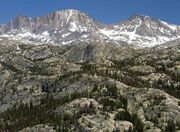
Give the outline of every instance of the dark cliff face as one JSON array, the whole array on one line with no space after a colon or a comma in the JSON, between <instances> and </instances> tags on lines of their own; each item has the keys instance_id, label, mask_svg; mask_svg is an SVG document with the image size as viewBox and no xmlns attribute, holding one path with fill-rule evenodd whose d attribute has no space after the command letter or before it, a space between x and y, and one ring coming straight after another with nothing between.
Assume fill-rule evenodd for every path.
<instances>
[{"instance_id":1,"label":"dark cliff face","mask_svg":"<svg viewBox=\"0 0 180 132\"><path fill-rule=\"evenodd\" d=\"M16 18L11 21L10 20L8 27L9 25L10 29L19 29L26 28L24 29L28 28L27 29L31 27L31 18L30 18L27 16L17 16Z\"/></svg>"}]
</instances>

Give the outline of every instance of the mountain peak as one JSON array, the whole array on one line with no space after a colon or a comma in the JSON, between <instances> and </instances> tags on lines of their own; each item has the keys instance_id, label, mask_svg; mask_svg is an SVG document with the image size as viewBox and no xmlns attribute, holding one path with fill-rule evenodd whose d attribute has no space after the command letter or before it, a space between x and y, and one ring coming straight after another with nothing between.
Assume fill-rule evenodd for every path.
<instances>
[{"instance_id":1,"label":"mountain peak","mask_svg":"<svg viewBox=\"0 0 180 132\"><path fill-rule=\"evenodd\" d=\"M95 20L85 13L82 12L78 10L72 9L67 9L65 10L57 10L54 12L48 15L47 14L48 19L49 19L56 22L60 22L66 24L72 22L80 23L81 24L85 25L91 23L93 23Z\"/></svg>"}]
</instances>

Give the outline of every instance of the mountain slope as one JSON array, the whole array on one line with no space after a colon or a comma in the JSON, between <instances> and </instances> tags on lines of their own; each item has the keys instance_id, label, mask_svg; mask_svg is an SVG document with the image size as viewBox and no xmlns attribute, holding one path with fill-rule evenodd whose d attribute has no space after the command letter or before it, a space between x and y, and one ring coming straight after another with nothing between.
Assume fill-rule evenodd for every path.
<instances>
[{"instance_id":1,"label":"mountain slope","mask_svg":"<svg viewBox=\"0 0 180 132\"><path fill-rule=\"evenodd\" d=\"M180 45L170 47L165 49L153 48L137 49L122 47L115 44L84 44L59 46L51 45L31 45L19 44L19 48L16 49L16 43L8 46L8 42L5 42L6 45L0 43L0 109L0 131L20 131L24 132L31 131L38 131L49 132L48 128L57 131L92 131L90 132L107 131L111 132L118 131L129 131L146 132L158 132L163 131L170 132L170 130L180 130L180 62L179 56ZM44 126L51 125L48 127Z\"/></svg>"},{"instance_id":2,"label":"mountain slope","mask_svg":"<svg viewBox=\"0 0 180 132\"><path fill-rule=\"evenodd\" d=\"M101 31L112 39L114 39L117 41L125 41L129 43L129 44L133 44L138 45L142 47L149 47L154 46L158 44L162 44L169 41L179 38L180 34L179 32L180 30L179 26L173 25L167 23L154 18L149 17L149 16L138 15L134 15L129 18L129 19L122 22L120 24L114 25L112 29L108 28L106 28L102 30Z\"/></svg>"},{"instance_id":3,"label":"mountain slope","mask_svg":"<svg viewBox=\"0 0 180 132\"><path fill-rule=\"evenodd\" d=\"M36 42L43 43L64 45L66 44L84 42L88 43L92 42L105 43L114 43L119 44L123 41L131 45L138 47L150 47L180 38L180 26L172 25L154 18L146 16L140 15L133 15L128 19L118 24L112 25L106 25L96 21L88 15L77 10L68 9L68 10L56 11L48 15L34 18L32 18L25 16L18 16L7 24L0 26L0 31L1 37L6 37L17 40L29 42Z\"/></svg>"}]
</instances>

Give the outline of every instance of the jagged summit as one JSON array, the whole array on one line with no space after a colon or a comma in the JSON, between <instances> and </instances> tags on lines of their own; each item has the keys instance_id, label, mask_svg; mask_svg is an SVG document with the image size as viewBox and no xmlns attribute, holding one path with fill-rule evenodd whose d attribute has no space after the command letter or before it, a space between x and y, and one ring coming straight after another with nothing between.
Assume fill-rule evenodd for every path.
<instances>
[{"instance_id":1,"label":"jagged summit","mask_svg":"<svg viewBox=\"0 0 180 132\"><path fill-rule=\"evenodd\" d=\"M70 9L68 10L56 11L45 16L41 16L33 18L31 18L27 16L18 16L14 19L9 22L13 29L25 28L27 26L29 28L31 23L31 26L43 25L54 25L60 27L58 26L63 26L65 24L69 24L69 22L78 22L82 24L89 24L94 22L94 20L90 17L84 13L83 13L78 10L74 10Z\"/></svg>"},{"instance_id":2,"label":"jagged summit","mask_svg":"<svg viewBox=\"0 0 180 132\"><path fill-rule=\"evenodd\" d=\"M65 10L58 10L53 12L48 15L31 18L27 16L17 16L7 24L3 25L0 25L0 33L2 37L7 37L12 39L16 39L16 40L29 42L30 41L44 43L60 44L60 45L64 44L68 44L77 42L84 42L88 43L92 42L105 43L115 43L120 45L123 41L129 44L140 47L150 47L170 41L180 38L180 27L176 25L169 24L152 17L146 16L139 14L135 14L130 17L119 24L113 25L103 24L97 21L85 13L78 10L70 9Z\"/></svg>"},{"instance_id":3,"label":"jagged summit","mask_svg":"<svg viewBox=\"0 0 180 132\"><path fill-rule=\"evenodd\" d=\"M78 10L69 9L67 10L56 11L47 15L43 16L35 17L36 18L31 18L27 16L17 16L7 24L7 28L8 30L21 29L39 28L41 26L54 26L54 28L56 28L68 25L72 22L73 22L84 25L85 26L92 26L92 25L97 22L89 16L82 12Z\"/></svg>"}]
</instances>

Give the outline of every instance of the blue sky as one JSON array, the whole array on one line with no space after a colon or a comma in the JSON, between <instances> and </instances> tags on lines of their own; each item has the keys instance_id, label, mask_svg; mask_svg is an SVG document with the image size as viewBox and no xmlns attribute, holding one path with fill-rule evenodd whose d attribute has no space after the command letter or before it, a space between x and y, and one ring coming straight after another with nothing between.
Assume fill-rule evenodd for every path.
<instances>
[{"instance_id":1,"label":"blue sky","mask_svg":"<svg viewBox=\"0 0 180 132\"><path fill-rule=\"evenodd\" d=\"M179 24L180 26L180 0L0 0L0 23L6 23L11 19L18 15L23 15L32 16L30 17L45 15L54 11L54 10L69 9L78 9L90 15L96 19L105 23L116 23L121 21L136 13L141 14L152 16L170 23Z\"/></svg>"}]
</instances>

